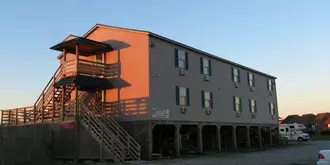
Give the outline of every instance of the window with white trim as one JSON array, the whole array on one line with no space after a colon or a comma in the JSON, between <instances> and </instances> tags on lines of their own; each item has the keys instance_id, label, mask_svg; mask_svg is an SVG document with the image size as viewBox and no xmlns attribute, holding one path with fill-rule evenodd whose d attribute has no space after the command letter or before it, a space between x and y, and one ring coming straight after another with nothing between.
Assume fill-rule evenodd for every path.
<instances>
[{"instance_id":1,"label":"window with white trim","mask_svg":"<svg viewBox=\"0 0 330 165\"><path fill-rule=\"evenodd\" d=\"M178 67L183 69L187 69L186 66L186 56L185 51L181 50L178 50Z\"/></svg>"},{"instance_id":2,"label":"window with white trim","mask_svg":"<svg viewBox=\"0 0 330 165\"><path fill-rule=\"evenodd\" d=\"M234 95L233 99L234 105L234 110L238 112L242 112L242 102L240 97L235 97Z\"/></svg>"},{"instance_id":3,"label":"window with white trim","mask_svg":"<svg viewBox=\"0 0 330 165\"><path fill-rule=\"evenodd\" d=\"M254 100L250 99L250 112L255 113L257 112L257 109L256 100Z\"/></svg>"},{"instance_id":4,"label":"window with white trim","mask_svg":"<svg viewBox=\"0 0 330 165\"><path fill-rule=\"evenodd\" d=\"M189 106L190 104L189 92L189 88L182 87L176 86L176 104L182 106Z\"/></svg>"},{"instance_id":5,"label":"window with white trim","mask_svg":"<svg viewBox=\"0 0 330 165\"><path fill-rule=\"evenodd\" d=\"M273 91L273 84L271 79L268 79L267 83L268 85L268 91Z\"/></svg>"},{"instance_id":6,"label":"window with white trim","mask_svg":"<svg viewBox=\"0 0 330 165\"><path fill-rule=\"evenodd\" d=\"M202 91L202 107L205 108L213 108L213 96L212 92L208 92Z\"/></svg>"},{"instance_id":7,"label":"window with white trim","mask_svg":"<svg viewBox=\"0 0 330 165\"><path fill-rule=\"evenodd\" d=\"M249 86L254 87L255 85L254 75L252 73L248 73L248 84Z\"/></svg>"},{"instance_id":8,"label":"window with white trim","mask_svg":"<svg viewBox=\"0 0 330 165\"><path fill-rule=\"evenodd\" d=\"M271 115L275 115L276 113L275 111L275 107L274 103L269 103L269 107L270 113Z\"/></svg>"},{"instance_id":9,"label":"window with white trim","mask_svg":"<svg viewBox=\"0 0 330 165\"><path fill-rule=\"evenodd\" d=\"M237 68L232 68L232 78L234 82L239 83L240 82L240 78L239 71Z\"/></svg>"}]
</instances>

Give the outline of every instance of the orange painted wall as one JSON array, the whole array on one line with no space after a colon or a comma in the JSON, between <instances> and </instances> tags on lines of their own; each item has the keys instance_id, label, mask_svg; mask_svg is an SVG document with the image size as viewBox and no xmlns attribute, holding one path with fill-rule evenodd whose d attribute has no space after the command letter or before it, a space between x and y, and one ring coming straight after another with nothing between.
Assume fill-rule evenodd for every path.
<instances>
[{"instance_id":1,"label":"orange painted wall","mask_svg":"<svg viewBox=\"0 0 330 165\"><path fill-rule=\"evenodd\" d=\"M103 42L109 40L117 40L125 43L131 46L120 50L121 72L121 78L132 85L121 89L120 94L120 100L132 99L144 97L149 97L149 51L148 47L149 43L148 34L144 33L137 33L130 31L124 30L105 27L99 27L86 37L92 40ZM118 101L118 89L106 90L106 102ZM117 50L106 53L106 63L116 63L118 60L118 51ZM74 59L76 55L67 54L67 60ZM88 59L90 60L94 60L94 55ZM61 63L64 58L61 59Z\"/></svg>"}]
</instances>

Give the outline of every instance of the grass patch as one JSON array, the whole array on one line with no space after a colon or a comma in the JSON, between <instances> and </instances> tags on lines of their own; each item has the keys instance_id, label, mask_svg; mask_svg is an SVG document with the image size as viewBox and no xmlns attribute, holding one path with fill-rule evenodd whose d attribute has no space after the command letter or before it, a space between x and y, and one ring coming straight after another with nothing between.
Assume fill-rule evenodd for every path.
<instances>
[{"instance_id":1,"label":"grass patch","mask_svg":"<svg viewBox=\"0 0 330 165\"><path fill-rule=\"evenodd\" d=\"M313 136L312 135L311 140L315 141L322 140L329 140L330 142L330 135L315 135L317 136Z\"/></svg>"}]
</instances>

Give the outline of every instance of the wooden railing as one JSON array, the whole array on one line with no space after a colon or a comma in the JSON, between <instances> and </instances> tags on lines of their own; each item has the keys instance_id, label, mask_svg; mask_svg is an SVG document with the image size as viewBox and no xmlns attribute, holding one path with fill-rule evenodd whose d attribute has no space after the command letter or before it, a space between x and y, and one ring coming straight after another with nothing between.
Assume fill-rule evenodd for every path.
<instances>
[{"instance_id":1,"label":"wooden railing","mask_svg":"<svg viewBox=\"0 0 330 165\"><path fill-rule=\"evenodd\" d=\"M28 123L33 122L35 118L34 111L34 106L30 106L26 107L23 107L15 109L3 110L1 112L1 126L2 124L9 125L16 125Z\"/></svg>"},{"instance_id":2,"label":"wooden railing","mask_svg":"<svg viewBox=\"0 0 330 165\"><path fill-rule=\"evenodd\" d=\"M108 64L90 61L82 59L79 59L79 63L75 58L74 60L70 60L65 62L63 66L62 74L69 75L82 75L95 77L104 78L114 78L119 76L120 72L120 63Z\"/></svg>"},{"instance_id":3,"label":"wooden railing","mask_svg":"<svg viewBox=\"0 0 330 165\"><path fill-rule=\"evenodd\" d=\"M99 105L95 101L92 97L88 102L88 104L84 103L84 100L80 100L80 103L86 111L82 116L87 115L88 119L86 118L84 123L86 128L92 128L93 126L97 126L99 130L93 130L93 134L101 134L100 130L105 129L109 137L109 138L103 140L108 140L115 141L116 145L115 147L113 143L106 147L114 148L112 152L120 152L118 153L113 153L120 161L129 160L140 160L140 146L136 140L116 121L110 116L106 115L104 109ZM102 142L102 138L98 137L100 138L96 138L100 144L106 145L107 142ZM96 121L91 122L91 118L95 118ZM85 111L81 109L81 113ZM86 95L84 98L87 99Z\"/></svg>"}]
</instances>

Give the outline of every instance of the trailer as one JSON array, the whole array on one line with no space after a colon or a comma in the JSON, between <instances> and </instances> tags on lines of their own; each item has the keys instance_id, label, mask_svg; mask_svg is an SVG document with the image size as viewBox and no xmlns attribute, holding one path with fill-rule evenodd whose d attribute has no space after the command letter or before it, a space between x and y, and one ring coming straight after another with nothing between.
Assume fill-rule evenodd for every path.
<instances>
[{"instance_id":1,"label":"trailer","mask_svg":"<svg viewBox=\"0 0 330 165\"><path fill-rule=\"evenodd\" d=\"M294 124L280 124L279 127L280 131L280 135L286 138L291 141L308 141L310 137L309 136L309 135L301 131L307 128L302 124L292 123Z\"/></svg>"}]
</instances>

